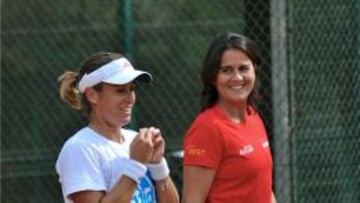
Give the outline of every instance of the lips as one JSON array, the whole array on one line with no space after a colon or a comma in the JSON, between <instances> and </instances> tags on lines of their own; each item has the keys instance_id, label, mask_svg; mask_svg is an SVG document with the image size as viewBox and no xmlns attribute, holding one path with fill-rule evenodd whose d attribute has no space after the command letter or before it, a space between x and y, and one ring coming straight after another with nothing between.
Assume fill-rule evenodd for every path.
<instances>
[{"instance_id":1,"label":"lips","mask_svg":"<svg viewBox=\"0 0 360 203\"><path fill-rule=\"evenodd\" d=\"M240 84L236 84L228 85L228 88L232 90L240 90L244 88L245 87L244 83Z\"/></svg>"},{"instance_id":2,"label":"lips","mask_svg":"<svg viewBox=\"0 0 360 203\"><path fill-rule=\"evenodd\" d=\"M235 90L239 90L243 88L245 86L243 85L239 85L235 86L231 86L228 88Z\"/></svg>"},{"instance_id":3,"label":"lips","mask_svg":"<svg viewBox=\"0 0 360 203\"><path fill-rule=\"evenodd\" d=\"M118 112L122 114L130 115L132 111L132 108L130 107L122 107L124 108L120 108L119 107Z\"/></svg>"},{"instance_id":4,"label":"lips","mask_svg":"<svg viewBox=\"0 0 360 203\"><path fill-rule=\"evenodd\" d=\"M119 111L123 112L121 113L130 114L131 113L131 109L124 109Z\"/></svg>"}]
</instances>

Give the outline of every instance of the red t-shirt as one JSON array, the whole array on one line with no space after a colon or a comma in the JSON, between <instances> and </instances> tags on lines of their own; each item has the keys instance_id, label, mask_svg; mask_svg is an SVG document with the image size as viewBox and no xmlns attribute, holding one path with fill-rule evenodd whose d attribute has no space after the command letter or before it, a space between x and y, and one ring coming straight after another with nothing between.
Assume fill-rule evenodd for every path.
<instances>
[{"instance_id":1,"label":"red t-shirt","mask_svg":"<svg viewBox=\"0 0 360 203\"><path fill-rule=\"evenodd\" d=\"M211 187L205 203L270 203L272 190L272 160L266 132L262 121L259 115L251 107L243 122L238 124L231 121L230 119L219 106L215 106L205 111L199 115L186 134L184 142L184 166L199 166L214 169L216 173Z\"/></svg>"}]
</instances>

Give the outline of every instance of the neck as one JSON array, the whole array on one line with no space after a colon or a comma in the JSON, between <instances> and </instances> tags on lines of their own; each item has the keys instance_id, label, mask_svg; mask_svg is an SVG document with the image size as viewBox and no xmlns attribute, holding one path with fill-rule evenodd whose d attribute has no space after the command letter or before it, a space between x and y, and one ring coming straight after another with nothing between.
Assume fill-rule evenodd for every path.
<instances>
[{"instance_id":1,"label":"neck","mask_svg":"<svg viewBox=\"0 0 360 203\"><path fill-rule=\"evenodd\" d=\"M223 102L218 102L219 107L223 109L224 111L229 117L233 122L238 123L242 122L244 120L247 113L247 103L245 102L243 103L231 104Z\"/></svg>"},{"instance_id":2,"label":"neck","mask_svg":"<svg viewBox=\"0 0 360 203\"><path fill-rule=\"evenodd\" d=\"M108 123L105 121L98 119L97 117L93 116L91 116L96 118L94 118L90 119L89 127L99 134L113 141L120 143L122 143L124 140L123 136L121 134L121 130L120 132L121 127L113 126Z\"/></svg>"}]
</instances>

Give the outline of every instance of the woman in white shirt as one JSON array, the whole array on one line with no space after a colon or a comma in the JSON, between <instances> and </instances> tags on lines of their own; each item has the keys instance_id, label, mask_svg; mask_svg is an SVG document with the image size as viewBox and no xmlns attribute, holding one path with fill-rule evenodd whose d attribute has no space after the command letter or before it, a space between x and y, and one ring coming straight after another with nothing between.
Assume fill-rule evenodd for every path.
<instances>
[{"instance_id":1,"label":"woman in white shirt","mask_svg":"<svg viewBox=\"0 0 360 203\"><path fill-rule=\"evenodd\" d=\"M151 75L147 72L134 69L130 62L120 54L100 52L90 56L82 64L79 73L67 71L59 77L61 98L75 109L87 109L89 124L81 129L66 141L59 155L56 165L56 170L58 174L65 202L82 203L120 203L124 202L129 203L178 203L179 199L177 191L169 175L169 169L163 155L165 144L159 129L152 127L141 128L139 132L124 129L123 126L130 122L132 109L136 101L134 89L138 82L148 83L152 81Z\"/></svg>"}]
</instances>

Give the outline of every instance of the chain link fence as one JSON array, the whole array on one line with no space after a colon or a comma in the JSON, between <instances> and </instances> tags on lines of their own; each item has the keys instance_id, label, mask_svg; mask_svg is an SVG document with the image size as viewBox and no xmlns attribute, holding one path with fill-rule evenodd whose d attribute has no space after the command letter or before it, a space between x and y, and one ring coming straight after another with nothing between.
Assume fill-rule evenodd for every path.
<instances>
[{"instance_id":1,"label":"chain link fence","mask_svg":"<svg viewBox=\"0 0 360 203\"><path fill-rule=\"evenodd\" d=\"M360 144L360 96L360 68L359 64L360 54L360 34L359 25L360 1L318 1L311 3L296 1L290 8L289 24L293 31L289 38L293 44L289 52L289 62L291 86L291 97L292 101L291 110L291 131L293 151L293 191L296 202L360 202L360 154L358 149Z\"/></svg>"},{"instance_id":2,"label":"chain link fence","mask_svg":"<svg viewBox=\"0 0 360 203\"><path fill-rule=\"evenodd\" d=\"M279 203L351 203L360 202L360 110L360 66L360 1L352 0L287 1L279 0L171 1L111 0L101 2L96 0L60 1L30 0L25 2L17 0L2 0L1 45L1 111L1 203L63 202L54 164L60 149L65 140L86 123L86 119L59 100L57 78L65 69L77 70L80 63L87 55L99 51L121 52L130 58L134 65L151 72L155 79L153 84L139 88L133 128L152 125L160 127L166 137L168 158L176 184L181 191L181 159L171 156L172 152L181 150L183 135L199 111L201 84L199 79L201 63L210 41L223 32L232 31L242 33L258 43L264 62L258 77L262 99L259 108L269 133L274 159L274 188Z\"/></svg>"}]
</instances>

